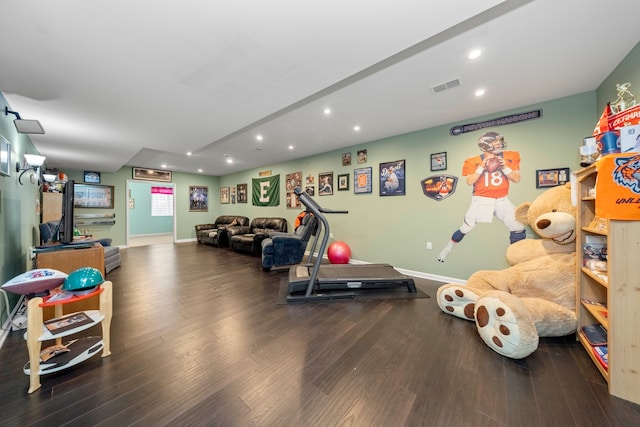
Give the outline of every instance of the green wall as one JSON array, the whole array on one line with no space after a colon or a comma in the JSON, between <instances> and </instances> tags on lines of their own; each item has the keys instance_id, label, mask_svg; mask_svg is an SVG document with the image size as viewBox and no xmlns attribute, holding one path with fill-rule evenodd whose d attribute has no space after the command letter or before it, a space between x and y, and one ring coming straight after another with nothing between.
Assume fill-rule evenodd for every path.
<instances>
[{"instance_id":1,"label":"green wall","mask_svg":"<svg viewBox=\"0 0 640 427\"><path fill-rule=\"evenodd\" d=\"M325 208L349 210L349 214L328 216L335 240L345 240L351 248L353 259L369 262L387 262L398 268L443 277L465 279L476 270L502 268L507 266L504 254L508 243L508 231L497 219L491 224L479 224L452 253L444 264L436 260L439 250L448 242L451 235L460 225L471 199L471 188L460 178L455 194L442 201L435 201L423 195L420 180L437 173L430 171L430 153L447 152L448 168L444 173L460 177L463 159L479 153L476 141L482 131L450 137L449 130L452 124L393 137L341 150L263 168L280 175L282 183L286 174L301 171L303 176L315 174L317 195L317 177L320 172L333 171L335 181L338 174L348 173L350 177L350 192L335 191L333 196L315 196L318 203ZM536 169L569 167L572 171L579 167L578 147L594 125L595 94L591 92L476 118L463 122L468 123L535 109L543 109L543 117L537 120L495 128L504 135L509 145L508 149L520 151L522 159L522 182L511 185L510 198L515 205L534 199L542 190L536 189ZM378 179L379 163L405 159L406 169L406 196L380 197ZM222 205L220 209L223 214L242 213L249 217L262 216L282 216L293 222L300 209L285 209L285 189L281 188L281 206L268 208L245 205ZM362 166L372 166L374 178L373 193L364 195L353 193L353 169ZM251 179L258 177L259 169L221 177L220 186L231 186L241 183L251 183ZM357 149L368 149L368 162L362 165L341 166L341 153L350 152L355 160ZM433 250L426 250L426 242L432 242Z\"/></svg>"},{"instance_id":2,"label":"green wall","mask_svg":"<svg viewBox=\"0 0 640 427\"><path fill-rule=\"evenodd\" d=\"M419 181L438 173L430 171L430 153L447 152L448 168L443 173L460 177L464 158L480 153L476 141L482 131L453 136L449 132L450 127L462 123L453 123L314 156L221 177L211 177L188 174L173 173L172 180L175 185L177 241L187 241L195 238L194 225L212 222L218 215L237 214L249 217L268 216L285 217L291 226L301 209L286 209L284 179L286 174L301 171L303 177L314 173L316 193L318 187L317 178L319 173L332 171L337 183L337 174L350 174L350 191L335 191L333 196L315 196L318 203L329 209L347 209L350 214L329 216L334 240L343 240L350 244L354 261L389 263L400 269L424 274L430 277L463 280L478 269L500 269L507 266L504 254L508 243L508 231L497 219L491 224L479 224L455 249L445 263L437 262L437 255L461 223L471 198L471 188L460 178L455 194L440 202L427 198L422 191ZM520 183L511 185L510 198L515 205L534 199L542 190L536 188L536 169L567 168L573 171L579 168L578 147L593 128L597 114L595 91L572 96L470 119L466 123L486 120L513 113L543 109L543 118L491 129L501 132L509 144L507 149L520 151L522 179ZM261 170L270 170L281 178L280 207L256 207L251 204L251 194L247 204L219 204L219 188L247 183L251 192L251 183ZM127 167L114 174L102 174L102 183L115 186L115 202L116 224L112 226L86 226L96 238L111 237L115 245L124 245L126 237L125 221L127 201L126 182L131 179L131 168ZM406 171L406 196L380 197L377 178L379 163L405 159ZM209 186L209 213L189 212L188 193L191 185ZM353 169L362 166L372 167L374 180L372 194L353 194ZM367 164L356 164L356 151L363 148L368 150ZM341 159L344 152L352 152L352 166L342 166ZM82 181L82 171L67 172L71 178ZM434 249L426 250L426 243L431 242ZM96 211L77 209L78 213Z\"/></svg>"},{"instance_id":3,"label":"green wall","mask_svg":"<svg viewBox=\"0 0 640 427\"><path fill-rule=\"evenodd\" d=\"M636 99L640 104L640 43L638 43L622 61L601 84L597 90L597 117L599 118L607 102L614 102L617 96L616 84L631 83L630 91L636 95Z\"/></svg>"},{"instance_id":4,"label":"green wall","mask_svg":"<svg viewBox=\"0 0 640 427\"><path fill-rule=\"evenodd\" d=\"M152 187L168 187L173 188L173 184L169 183L162 183L139 181L129 182L130 199L133 201L132 206L128 206L129 236L138 236L168 233L173 233L173 215L169 216L151 216L152 204L152 199L151 194Z\"/></svg>"},{"instance_id":5,"label":"green wall","mask_svg":"<svg viewBox=\"0 0 640 427\"><path fill-rule=\"evenodd\" d=\"M24 153L38 154L28 135L18 134L13 123L14 116L4 114L5 106L11 108L4 96L0 92L0 109L4 113L0 115L0 135L11 143L10 163L10 176L0 175L0 283L4 283L19 274L31 268L29 248L39 243L39 218L40 196L38 185L30 183L29 174L25 174L22 179L23 185L18 184L18 174L15 169L16 162L22 162ZM0 324L4 324L7 318L7 311L3 297L0 301ZM18 299L18 295L8 294L11 307Z\"/></svg>"},{"instance_id":6,"label":"green wall","mask_svg":"<svg viewBox=\"0 0 640 427\"><path fill-rule=\"evenodd\" d=\"M211 222L216 216L220 215L217 202L218 198L211 195L214 190L217 195L219 178L215 177L172 172L172 181L174 188L174 195L176 207L176 235L178 241L184 240L195 239L194 225ZM101 173L101 184L114 186L114 209L110 210L88 209L75 208L75 213L115 213L115 225L90 225L82 226L83 230L87 229L96 239L111 238L113 245L126 246L126 222L128 205L127 182L132 181L132 167L124 167L116 173ZM210 198L209 212L189 212L189 186L209 186ZM82 183L84 171L70 170L66 172L69 178Z\"/></svg>"}]
</instances>

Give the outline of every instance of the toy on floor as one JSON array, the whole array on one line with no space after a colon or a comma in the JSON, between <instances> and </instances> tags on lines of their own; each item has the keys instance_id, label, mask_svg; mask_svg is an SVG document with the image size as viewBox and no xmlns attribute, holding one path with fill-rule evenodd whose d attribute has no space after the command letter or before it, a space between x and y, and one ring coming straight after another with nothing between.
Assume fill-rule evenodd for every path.
<instances>
[{"instance_id":1,"label":"toy on floor","mask_svg":"<svg viewBox=\"0 0 640 427\"><path fill-rule=\"evenodd\" d=\"M485 343L497 353L515 359L521 359L533 353L538 347L539 337L565 336L575 332L577 323L576 310L575 244L576 207L572 205L570 185L549 188L532 202L527 202L516 208L516 220L529 225L538 235L539 239L528 238L517 242L508 247L506 254L510 267L500 271L481 270L472 274L465 285L449 284L438 288L437 303L444 312L468 320L475 321L478 332Z\"/></svg>"},{"instance_id":2,"label":"toy on floor","mask_svg":"<svg viewBox=\"0 0 640 427\"><path fill-rule=\"evenodd\" d=\"M339 241L335 241L329 245L327 250L327 254L329 261L333 264L348 264L351 256L351 252L349 246L345 242Z\"/></svg>"}]
</instances>

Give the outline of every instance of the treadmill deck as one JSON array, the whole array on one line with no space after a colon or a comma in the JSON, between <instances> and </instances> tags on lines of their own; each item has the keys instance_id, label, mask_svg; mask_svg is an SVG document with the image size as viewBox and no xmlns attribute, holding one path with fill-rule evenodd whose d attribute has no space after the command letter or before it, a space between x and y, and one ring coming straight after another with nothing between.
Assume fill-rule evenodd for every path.
<instances>
[{"instance_id":1,"label":"treadmill deck","mask_svg":"<svg viewBox=\"0 0 640 427\"><path fill-rule=\"evenodd\" d=\"M415 284L412 278L401 273L388 264L322 264L319 269L317 279L317 290L326 290L364 289L387 288L395 286L406 286L410 292L416 292ZM309 283L312 266L298 265L290 268L289 273L289 294L305 292Z\"/></svg>"}]
</instances>

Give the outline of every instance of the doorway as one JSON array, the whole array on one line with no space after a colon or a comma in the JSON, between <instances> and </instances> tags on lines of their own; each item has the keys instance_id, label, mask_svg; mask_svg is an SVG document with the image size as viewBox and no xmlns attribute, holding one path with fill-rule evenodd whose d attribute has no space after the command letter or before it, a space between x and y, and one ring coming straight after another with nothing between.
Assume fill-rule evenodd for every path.
<instances>
[{"instance_id":1,"label":"doorway","mask_svg":"<svg viewBox=\"0 0 640 427\"><path fill-rule=\"evenodd\" d=\"M176 241L175 198L175 184L151 181L127 180L126 203L127 208L126 221L126 239L127 247L167 244L172 244Z\"/></svg>"}]
</instances>

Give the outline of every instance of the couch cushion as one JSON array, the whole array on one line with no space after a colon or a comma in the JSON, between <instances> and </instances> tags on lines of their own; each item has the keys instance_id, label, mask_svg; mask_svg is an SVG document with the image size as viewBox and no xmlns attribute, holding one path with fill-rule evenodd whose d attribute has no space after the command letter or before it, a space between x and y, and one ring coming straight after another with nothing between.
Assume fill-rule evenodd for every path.
<instances>
[{"instance_id":1,"label":"couch cushion","mask_svg":"<svg viewBox=\"0 0 640 427\"><path fill-rule=\"evenodd\" d=\"M249 217L229 215L223 215L216 218L215 223L216 228L225 228L226 226L237 225L244 226L249 225Z\"/></svg>"},{"instance_id":2,"label":"couch cushion","mask_svg":"<svg viewBox=\"0 0 640 427\"><path fill-rule=\"evenodd\" d=\"M104 255L105 259L115 255L118 254L120 250L118 246L108 246L104 247Z\"/></svg>"},{"instance_id":3,"label":"couch cushion","mask_svg":"<svg viewBox=\"0 0 640 427\"><path fill-rule=\"evenodd\" d=\"M272 231L287 231L287 223L286 219L282 218L274 217L260 217L252 220L250 227L252 233L257 234L267 234Z\"/></svg>"}]
</instances>

